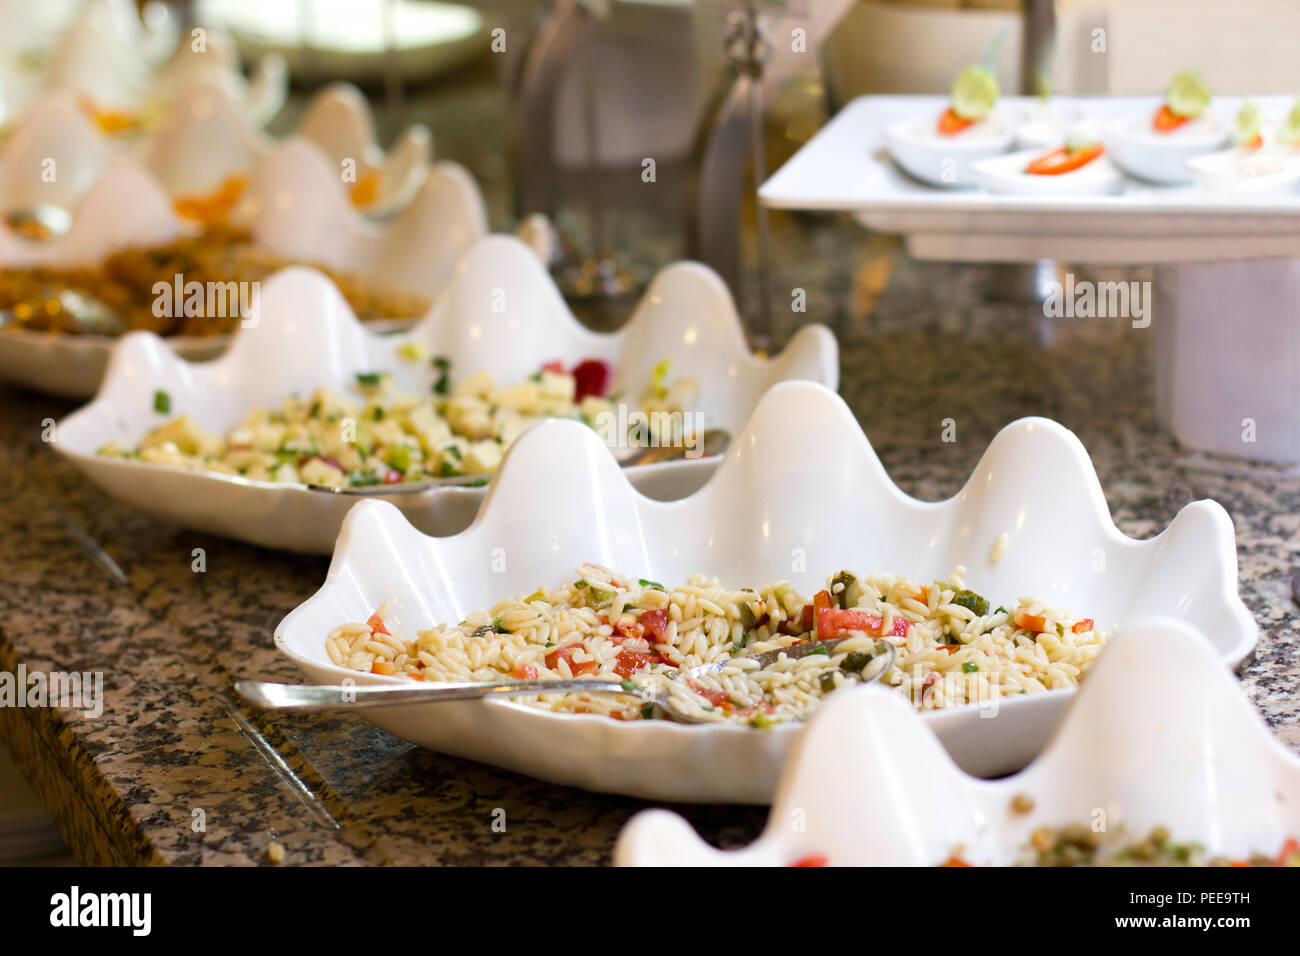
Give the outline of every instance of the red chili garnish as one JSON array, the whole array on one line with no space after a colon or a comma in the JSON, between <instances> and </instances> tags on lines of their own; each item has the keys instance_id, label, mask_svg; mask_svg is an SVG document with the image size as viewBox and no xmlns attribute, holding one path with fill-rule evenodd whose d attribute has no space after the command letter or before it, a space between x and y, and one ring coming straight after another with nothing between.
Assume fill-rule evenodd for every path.
<instances>
[{"instance_id":1,"label":"red chili garnish","mask_svg":"<svg viewBox=\"0 0 1300 956\"><path fill-rule=\"evenodd\" d=\"M820 854L812 854L796 860L789 864L790 867L824 867L828 866L828 856Z\"/></svg>"},{"instance_id":2,"label":"red chili garnish","mask_svg":"<svg viewBox=\"0 0 1300 956\"><path fill-rule=\"evenodd\" d=\"M510 675L517 679L534 679L538 676L538 672L535 666L527 664L517 664L510 670Z\"/></svg>"}]
</instances>

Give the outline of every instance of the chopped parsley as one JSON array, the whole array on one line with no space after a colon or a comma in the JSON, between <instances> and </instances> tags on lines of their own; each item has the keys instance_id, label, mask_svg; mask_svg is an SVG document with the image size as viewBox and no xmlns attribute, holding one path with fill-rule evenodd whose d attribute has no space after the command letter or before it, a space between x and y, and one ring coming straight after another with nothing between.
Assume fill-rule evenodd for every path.
<instances>
[{"instance_id":1,"label":"chopped parsley","mask_svg":"<svg viewBox=\"0 0 1300 956\"><path fill-rule=\"evenodd\" d=\"M153 407L154 411L160 414L169 414L171 410L171 399L168 392L160 390L155 390L153 398Z\"/></svg>"},{"instance_id":2,"label":"chopped parsley","mask_svg":"<svg viewBox=\"0 0 1300 956\"><path fill-rule=\"evenodd\" d=\"M381 373L377 372L357 372L356 379L359 385L365 387L375 387L381 385Z\"/></svg>"}]
</instances>

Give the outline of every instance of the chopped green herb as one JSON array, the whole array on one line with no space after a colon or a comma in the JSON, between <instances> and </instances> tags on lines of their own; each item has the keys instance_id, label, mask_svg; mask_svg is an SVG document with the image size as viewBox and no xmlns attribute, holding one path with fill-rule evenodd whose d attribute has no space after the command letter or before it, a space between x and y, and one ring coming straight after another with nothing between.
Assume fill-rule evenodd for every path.
<instances>
[{"instance_id":1,"label":"chopped green herb","mask_svg":"<svg viewBox=\"0 0 1300 956\"><path fill-rule=\"evenodd\" d=\"M746 601L742 601L737 606L740 619L742 626L747 630L755 627L757 622L752 606Z\"/></svg>"},{"instance_id":2,"label":"chopped green herb","mask_svg":"<svg viewBox=\"0 0 1300 956\"><path fill-rule=\"evenodd\" d=\"M654 710L654 705L651 703L646 703L641 709L640 713L642 719L652 719Z\"/></svg>"},{"instance_id":3,"label":"chopped green herb","mask_svg":"<svg viewBox=\"0 0 1300 956\"><path fill-rule=\"evenodd\" d=\"M839 668L846 673L859 674L872 660L874 655L861 651L854 651L846 656Z\"/></svg>"},{"instance_id":4,"label":"chopped green herb","mask_svg":"<svg viewBox=\"0 0 1300 956\"><path fill-rule=\"evenodd\" d=\"M380 406L376 405L372 412L372 419L375 421L381 421L384 417L384 409Z\"/></svg>"},{"instance_id":5,"label":"chopped green herb","mask_svg":"<svg viewBox=\"0 0 1300 956\"><path fill-rule=\"evenodd\" d=\"M649 588L661 591L666 591L665 587L661 583L642 578L638 580L638 584L644 588Z\"/></svg>"},{"instance_id":6,"label":"chopped green herb","mask_svg":"<svg viewBox=\"0 0 1300 956\"><path fill-rule=\"evenodd\" d=\"M738 656L745 648L750 637L750 633L744 633L740 639L733 643L730 653L733 657Z\"/></svg>"},{"instance_id":7,"label":"chopped green herb","mask_svg":"<svg viewBox=\"0 0 1300 956\"><path fill-rule=\"evenodd\" d=\"M461 473L450 463L445 461L441 463L437 477L443 477L443 478L456 476Z\"/></svg>"},{"instance_id":8,"label":"chopped green herb","mask_svg":"<svg viewBox=\"0 0 1300 956\"><path fill-rule=\"evenodd\" d=\"M584 579L580 579L574 583L573 587L579 590L587 588L589 586L587 581Z\"/></svg>"},{"instance_id":9,"label":"chopped green herb","mask_svg":"<svg viewBox=\"0 0 1300 956\"><path fill-rule=\"evenodd\" d=\"M321 402L318 400L313 402L309 410L308 415L311 418L316 418L319 414L321 410Z\"/></svg>"},{"instance_id":10,"label":"chopped green herb","mask_svg":"<svg viewBox=\"0 0 1300 956\"><path fill-rule=\"evenodd\" d=\"M972 673L980 671L978 665L972 662L967 661L962 664L962 670L966 673Z\"/></svg>"},{"instance_id":11,"label":"chopped green herb","mask_svg":"<svg viewBox=\"0 0 1300 956\"><path fill-rule=\"evenodd\" d=\"M836 689L836 684L832 673L826 673L821 676L820 681L820 689L822 693L829 693Z\"/></svg>"},{"instance_id":12,"label":"chopped green herb","mask_svg":"<svg viewBox=\"0 0 1300 956\"><path fill-rule=\"evenodd\" d=\"M348 475L347 480L348 487L367 487L381 484L382 480L379 476L371 472L354 471Z\"/></svg>"},{"instance_id":13,"label":"chopped green herb","mask_svg":"<svg viewBox=\"0 0 1300 956\"><path fill-rule=\"evenodd\" d=\"M749 721L750 726L757 728L764 729L773 726L773 721L764 714L756 714Z\"/></svg>"},{"instance_id":14,"label":"chopped green herb","mask_svg":"<svg viewBox=\"0 0 1300 956\"><path fill-rule=\"evenodd\" d=\"M814 656L816 655L829 656L828 648L822 646L810 650L803 656Z\"/></svg>"},{"instance_id":15,"label":"chopped green herb","mask_svg":"<svg viewBox=\"0 0 1300 956\"><path fill-rule=\"evenodd\" d=\"M638 690L638 686L635 682L625 679L620 682L623 689L632 694Z\"/></svg>"},{"instance_id":16,"label":"chopped green herb","mask_svg":"<svg viewBox=\"0 0 1300 956\"><path fill-rule=\"evenodd\" d=\"M989 605L988 601L976 592L966 589L961 589L954 594L953 603L968 609L978 616L982 616L988 613Z\"/></svg>"},{"instance_id":17,"label":"chopped green herb","mask_svg":"<svg viewBox=\"0 0 1300 956\"><path fill-rule=\"evenodd\" d=\"M995 609L995 613L1000 613L1004 614L1009 613L1005 607L1000 605Z\"/></svg>"},{"instance_id":18,"label":"chopped green herb","mask_svg":"<svg viewBox=\"0 0 1300 956\"><path fill-rule=\"evenodd\" d=\"M449 445L444 448L443 451L459 462L463 460L463 456L457 445Z\"/></svg>"},{"instance_id":19,"label":"chopped green herb","mask_svg":"<svg viewBox=\"0 0 1300 956\"><path fill-rule=\"evenodd\" d=\"M156 390L153 397L153 408L155 412L162 414L169 414L171 410L171 401L170 396L166 391Z\"/></svg>"},{"instance_id":20,"label":"chopped green herb","mask_svg":"<svg viewBox=\"0 0 1300 956\"><path fill-rule=\"evenodd\" d=\"M490 633L505 633L501 626L502 622L501 618L497 617L489 624L480 626L474 630L472 636L478 637L486 635Z\"/></svg>"},{"instance_id":21,"label":"chopped green herb","mask_svg":"<svg viewBox=\"0 0 1300 956\"><path fill-rule=\"evenodd\" d=\"M377 372L357 372L356 377L358 384L364 387L375 387L381 384L381 373Z\"/></svg>"}]
</instances>

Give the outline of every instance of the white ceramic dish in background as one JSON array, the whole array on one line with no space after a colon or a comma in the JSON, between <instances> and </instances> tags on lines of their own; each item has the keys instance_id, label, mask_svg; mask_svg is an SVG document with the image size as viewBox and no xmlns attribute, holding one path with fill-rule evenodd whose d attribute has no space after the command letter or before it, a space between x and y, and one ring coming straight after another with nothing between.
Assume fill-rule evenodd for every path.
<instances>
[{"instance_id":1,"label":"white ceramic dish in background","mask_svg":"<svg viewBox=\"0 0 1300 956\"><path fill-rule=\"evenodd\" d=\"M1210 191L1230 193L1236 195L1274 195L1294 192L1300 180L1300 148L1267 144L1255 150L1233 148L1197 157L1188 161L1187 168L1198 187Z\"/></svg>"},{"instance_id":2,"label":"white ceramic dish in background","mask_svg":"<svg viewBox=\"0 0 1300 956\"><path fill-rule=\"evenodd\" d=\"M703 428L723 428L736 435L763 389L788 377L805 377L836 386L839 359L833 336L823 326L805 326L782 353L770 360L754 358L746 347L738 315L723 281L702 265L680 262L659 273L627 325L604 335L587 330L573 317L537 256L518 240L501 236L483 239L458 263L455 276L428 316L406 334L381 336L368 331L354 317L332 283L311 269L288 269L264 283L255 325L239 329L228 352L215 362L193 365L176 357L164 341L148 333L131 333L117 347L98 397L58 425L56 447L109 492L160 518L269 547L329 554L346 511L357 496L98 456L95 451L111 440L130 448L170 417L188 413L207 431L223 433L241 422L253 406L275 407L293 391L305 395L322 386L353 395L357 372L388 371L397 390L428 394L436 375L428 360L412 361L397 354L401 342L420 342L426 353L451 359L453 380L487 369L500 384L520 381L550 360L606 359L615 369L612 388L636 400L661 358L671 358L674 374L697 378L701 396L693 410L703 416ZM484 495L483 488L444 488L391 496L413 522L431 533L446 534L464 529ZM627 476L648 493L666 498L696 490L718 462L715 458L629 467ZM169 417L152 410L156 389L171 396ZM579 497L568 502L574 513L592 520L589 506Z\"/></svg>"},{"instance_id":3,"label":"white ceramic dish in background","mask_svg":"<svg viewBox=\"0 0 1300 956\"><path fill-rule=\"evenodd\" d=\"M1228 128L1216 107L1209 107L1199 119L1182 128L1166 133L1159 133L1152 128L1150 114L1140 114L1109 123L1105 128L1103 138L1108 153L1116 164L1127 173L1143 181L1164 185L1182 185L1192 182L1188 161L1221 149L1228 140Z\"/></svg>"},{"instance_id":4,"label":"white ceramic dish in background","mask_svg":"<svg viewBox=\"0 0 1300 956\"><path fill-rule=\"evenodd\" d=\"M1123 190L1124 176L1104 154L1077 170L1057 175L1036 175L1025 172L1028 163L1045 154L1043 149L1031 149L979 161L972 165L972 172L981 187L994 194L1017 195L1089 196L1114 194Z\"/></svg>"},{"instance_id":5,"label":"white ceramic dish in background","mask_svg":"<svg viewBox=\"0 0 1300 956\"><path fill-rule=\"evenodd\" d=\"M203 19L224 24L234 35L242 50L251 57L273 53L284 57L294 75L307 80L348 78L359 82L380 81L393 66L409 81L422 81L455 69L484 51L489 38L484 17L470 5L408 0L359 1L355 0L314 0L306 15L296 5L244 0L202 0L199 13ZM391 51L385 41L385 16L392 19Z\"/></svg>"},{"instance_id":6,"label":"white ceramic dish in background","mask_svg":"<svg viewBox=\"0 0 1300 956\"><path fill-rule=\"evenodd\" d=\"M448 162L435 163L407 208L383 224L372 222L352 206L327 158L313 143L293 138L272 149L259 163L235 214L251 231L254 243L292 260L315 263L367 277L381 286L435 297L460 255L486 233L486 215L477 185L463 168ZM94 266L111 253L132 245L155 245L169 242L190 228L176 216L170 199L158 181L137 164L113 162L86 195L67 235L45 242L19 238L0 220L0 268ZM0 381L59 395L85 399L96 393L117 338L61 335L25 330L0 331ZM226 336L167 339L180 354L197 359L218 355L230 341Z\"/></svg>"},{"instance_id":7,"label":"white ceramic dish in background","mask_svg":"<svg viewBox=\"0 0 1300 956\"><path fill-rule=\"evenodd\" d=\"M1096 619L1100 626L1134 627L1157 614L1199 622L1213 637L1220 661L1238 663L1257 641L1257 627L1237 594L1235 541L1231 521L1219 504L1204 500L1187 505L1160 536L1142 541L1127 538L1114 526L1086 451L1068 430L1043 418L1017 421L996 435L964 489L946 502L918 502L891 482L849 409L838 396L816 383L786 382L766 393L707 484L685 500L662 503L638 495L594 433L573 422L545 422L523 435L510 449L472 526L451 538L421 536L388 502L364 500L347 515L324 586L280 623L274 641L316 683L381 683L394 680L335 667L323 647L326 634L340 623L365 619L385 601L391 601L393 631L405 637L436 621L457 620L504 597L569 580L584 560L670 583L704 572L735 588L786 579L808 594L841 567L904 574L919 581L945 576L964 563L970 586L991 598L1036 594ZM390 708L367 714L379 727L421 746L513 769L548 781L659 800L768 803L801 727L696 726L543 712L517 703L496 700ZM981 717L978 705L928 712L922 718L966 770L989 776L1018 770L1038 752L1075 695L1059 691L1001 699L997 716ZM999 563L989 560L993 542L1006 532L1010 543Z\"/></svg>"},{"instance_id":8,"label":"white ceramic dish in background","mask_svg":"<svg viewBox=\"0 0 1300 956\"><path fill-rule=\"evenodd\" d=\"M1165 620L1125 629L1102 655L1042 755L1021 773L994 781L976 780L961 772L905 701L876 686L839 693L816 715L792 755L763 835L750 847L725 853L706 844L678 814L653 809L635 816L622 831L613 852L616 865L781 866L815 855L831 865L937 865L956 853L974 865L1011 865L1026 858L1031 833L1040 826L1092 825L1101 809L1106 827L1140 841L1156 826L1168 827L1175 842L1200 842L1211 856L1276 855L1286 840L1300 834L1300 759L1277 741L1248 702L1204 634L1181 622ZM1010 811L1011 799L1022 794L1032 798L1033 810L1022 815ZM790 826L797 811L804 828Z\"/></svg>"},{"instance_id":9,"label":"white ceramic dish in background","mask_svg":"<svg viewBox=\"0 0 1300 956\"><path fill-rule=\"evenodd\" d=\"M907 234L909 250L920 257L980 261L1035 261L1045 255L1075 261L1140 263L1289 255L1300 255L1300 196L1226 196L1186 186L1158 186L1126 178L1122 194L1078 197L994 195L980 189L936 189L902 172L890 158L884 134L888 126L917 116L938 115L948 100L941 96L866 96L851 101L760 188L760 200L771 208L853 212L870 229ZM1152 97L1081 97L1069 101L1104 128L1111 122L1154 113L1162 100ZM1253 96L1267 115L1282 115L1295 103L1292 96ZM1242 97L1215 97L1221 116L1235 116ZM1012 112L1037 102L1025 97L1002 97L998 106Z\"/></svg>"},{"instance_id":10,"label":"white ceramic dish in background","mask_svg":"<svg viewBox=\"0 0 1300 956\"><path fill-rule=\"evenodd\" d=\"M952 136L943 136L936 131L937 113L932 117L905 119L884 128L883 139L893 159L906 173L935 187L960 188L976 185L971 165L976 161L1003 153L1011 146L1014 136L1007 111L995 110L984 123L994 124L996 128L985 131L984 124Z\"/></svg>"}]
</instances>

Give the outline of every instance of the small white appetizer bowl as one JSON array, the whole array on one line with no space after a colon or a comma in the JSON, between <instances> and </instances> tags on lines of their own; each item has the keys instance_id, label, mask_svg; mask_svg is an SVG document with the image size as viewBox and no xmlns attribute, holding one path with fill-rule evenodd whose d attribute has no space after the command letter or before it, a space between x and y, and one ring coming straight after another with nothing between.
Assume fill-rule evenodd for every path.
<instances>
[{"instance_id":1,"label":"small white appetizer bowl","mask_svg":"<svg viewBox=\"0 0 1300 956\"><path fill-rule=\"evenodd\" d=\"M392 632L405 638L436 622L455 621L509 596L573 580L574 569L587 560L662 582L684 582L691 574L709 574L734 587L787 580L802 593L811 593L839 568L902 574L918 581L945 577L961 563L970 586L985 595L1035 594L1094 617L1100 627L1131 628L1158 614L1201 623L1212 636L1219 667L1240 661L1257 642L1258 628L1237 594L1235 540L1230 518L1212 500L1189 503L1157 538L1130 540L1114 526L1087 453L1074 435L1055 422L1034 418L1011 423L996 436L963 489L945 502L919 502L892 483L848 407L828 388L807 382L785 382L765 394L706 485L683 501L657 502L638 494L595 433L575 422L551 421L531 428L511 446L471 527L452 537L421 536L388 501L362 501L347 514L324 585L277 626L274 642L313 682L379 684L397 680L334 666L324 644L329 632L342 623L365 620L387 601ZM377 726L420 746L501 766L559 784L670 801L768 803L803 725L785 723L763 730L735 724L689 726L660 720L616 721L600 715L551 713L516 702L495 700L387 708L366 713ZM925 712L922 718L964 770L990 776L1016 771L1037 754L1075 695L1070 689L998 698L997 713L978 704ZM905 711L911 706L896 690L888 702ZM993 545L1005 532L1005 550Z\"/></svg>"},{"instance_id":2,"label":"small white appetizer bowl","mask_svg":"<svg viewBox=\"0 0 1300 956\"><path fill-rule=\"evenodd\" d=\"M240 423L254 407L274 408L293 393L309 395L321 386L347 396L362 372L388 372L396 392L428 394L439 373L430 364L431 355L450 359L453 382L486 369L501 384L518 383L552 360L604 359L615 368L611 389L633 399L643 391L660 359L671 359L673 375L695 377L701 389L694 409L704 428L724 429L734 437L767 386L787 378L807 378L836 386L839 356L833 335L822 325L805 326L779 355L765 360L750 354L730 295L718 275L697 263L676 263L658 274L627 324L615 333L592 333L572 316L544 266L521 241L495 235L479 242L460 260L443 295L420 324L400 335L376 335L358 321L334 285L323 274L304 268L285 269L265 282L246 325L235 332L229 350L216 361L192 364L178 357L161 338L147 332L131 332L116 348L97 398L56 425L56 448L108 492L163 520L277 549L329 554L347 509L358 500L358 489L332 491L97 455L107 442L134 449L148 432L176 416L188 414L207 432L223 434ZM467 526L485 492L460 477L421 491L392 485L387 494L423 531L446 535ZM718 462L715 456L628 467L628 475L649 493L667 497L685 495L701 485ZM154 395L161 390L169 396L167 415L154 411Z\"/></svg>"},{"instance_id":3,"label":"small white appetizer bowl","mask_svg":"<svg viewBox=\"0 0 1300 956\"><path fill-rule=\"evenodd\" d=\"M1155 827L1166 827L1174 843L1201 843L1209 857L1245 858L1256 853L1274 855L1300 831L1300 759L1277 741L1244 696L1205 633L1177 620L1156 620L1116 633L1041 755L1020 773L995 781L976 780L960 770L905 701L877 686L838 691L813 719L786 767L765 833L748 848L724 852L705 844L683 818L666 810L646 810L630 820L620 835L613 854L617 866L787 866L810 857L832 866L935 866L956 855L971 865L1011 865L1034 857L1028 846L1034 829L1084 823L1140 841ZM1025 813L1012 810L1012 799L1030 807ZM791 827L795 813L805 826Z\"/></svg>"},{"instance_id":4,"label":"small white appetizer bowl","mask_svg":"<svg viewBox=\"0 0 1300 956\"><path fill-rule=\"evenodd\" d=\"M892 124L884 130L884 139L892 158L902 170L915 178L934 186L949 188L966 188L977 184L971 167L974 162L1006 152L1013 142L1013 133L1006 114L994 109L985 121L961 133L951 136L940 135L935 127L936 119L909 119Z\"/></svg>"},{"instance_id":5,"label":"small white appetizer bowl","mask_svg":"<svg viewBox=\"0 0 1300 956\"><path fill-rule=\"evenodd\" d=\"M1294 191L1300 180L1300 148L1271 144L1253 150L1233 148L1197 157L1188 161L1187 167L1197 186L1205 190L1243 196L1271 195Z\"/></svg>"},{"instance_id":6,"label":"small white appetizer bowl","mask_svg":"<svg viewBox=\"0 0 1300 956\"><path fill-rule=\"evenodd\" d=\"M1002 195L1053 196L1094 196L1116 194L1123 190L1125 176L1104 154L1077 170L1057 175L1038 175L1025 172L1029 162L1045 154L1043 149L1032 149L990 158L972 164L972 171L979 185L989 192Z\"/></svg>"},{"instance_id":7,"label":"small white appetizer bowl","mask_svg":"<svg viewBox=\"0 0 1300 956\"><path fill-rule=\"evenodd\" d=\"M1083 118L1082 111L1078 105L1055 98L1044 104L1039 101L1023 108L1015 126L1015 148L1019 150L1048 150L1062 145L1071 126Z\"/></svg>"},{"instance_id":8,"label":"small white appetizer bowl","mask_svg":"<svg viewBox=\"0 0 1300 956\"><path fill-rule=\"evenodd\" d=\"M1149 182L1168 185L1183 185L1192 182L1192 175L1186 166L1189 160L1221 149L1228 140L1228 127L1211 107L1197 120L1169 133L1158 133L1151 127L1151 116L1131 117L1109 124L1105 129L1103 138L1107 153L1118 167L1130 175Z\"/></svg>"}]
</instances>

